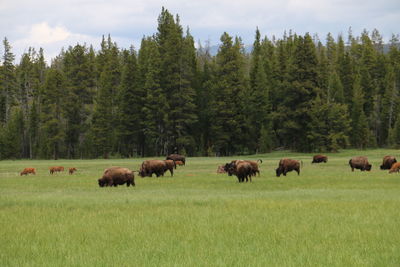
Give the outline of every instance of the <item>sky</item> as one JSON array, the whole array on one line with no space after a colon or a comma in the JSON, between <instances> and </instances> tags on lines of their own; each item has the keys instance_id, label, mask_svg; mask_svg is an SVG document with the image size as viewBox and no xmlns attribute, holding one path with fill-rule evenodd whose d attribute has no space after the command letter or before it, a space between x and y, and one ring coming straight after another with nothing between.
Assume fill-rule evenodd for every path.
<instances>
[{"instance_id":1,"label":"sky","mask_svg":"<svg viewBox=\"0 0 400 267\"><path fill-rule=\"evenodd\" d=\"M97 49L101 41L102 35L110 35L120 48L128 48L132 45L138 50L142 37L154 34L157 30L157 19L163 6L173 14L179 14L181 24L185 30L188 26L195 40L204 43L208 40L211 45L218 45L220 36L226 31L233 36L240 36L245 44L253 44L256 27L260 29L262 35L270 38L274 35L278 38L282 37L283 33L290 30L298 34L318 34L321 41L325 41L327 33L331 33L335 38L340 34L346 37L350 26L354 35L360 35L364 29L370 32L374 29L378 29L385 41L390 41L392 34L400 34L400 0L237 0L193 0L108 0L0 0L0 38L7 38L18 63L22 55L31 46L37 50L42 46L47 62L60 53L61 49L78 44L91 44ZM4 50L2 44L0 48L1 56Z\"/></svg>"}]
</instances>

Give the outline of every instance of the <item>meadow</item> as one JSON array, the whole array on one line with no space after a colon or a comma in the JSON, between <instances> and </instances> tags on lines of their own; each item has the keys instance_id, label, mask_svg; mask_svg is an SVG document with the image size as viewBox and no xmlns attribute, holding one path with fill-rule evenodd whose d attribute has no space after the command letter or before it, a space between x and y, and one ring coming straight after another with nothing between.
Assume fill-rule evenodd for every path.
<instances>
[{"instance_id":1,"label":"meadow","mask_svg":"<svg viewBox=\"0 0 400 267\"><path fill-rule=\"evenodd\" d=\"M329 163L311 164L312 154L281 152L249 156L217 158L188 158L186 166L178 167L172 178L168 171L163 178L145 178L135 177L136 187L123 186L99 188L97 180L107 166L122 166L137 170L143 159L75 160L34 160L0 161L0 266L400 266L400 174L389 174L379 169L384 154L400 157L399 150L347 150L329 155ZM216 173L217 166L237 158L264 160L260 166L261 176L253 178L253 183L238 183L236 178ZM275 169L283 156L302 160L304 164L299 177L294 171L281 178L275 177ZM348 163L349 157L365 154L373 165L371 172L351 171ZM48 166L77 167L78 172L71 176L67 172L49 175ZM37 175L18 176L23 167L37 167Z\"/></svg>"}]
</instances>

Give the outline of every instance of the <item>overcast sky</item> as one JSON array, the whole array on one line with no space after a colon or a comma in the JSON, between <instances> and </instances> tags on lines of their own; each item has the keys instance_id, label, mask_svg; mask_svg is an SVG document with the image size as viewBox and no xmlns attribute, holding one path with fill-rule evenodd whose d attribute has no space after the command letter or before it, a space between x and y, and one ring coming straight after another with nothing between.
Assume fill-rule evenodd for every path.
<instances>
[{"instance_id":1,"label":"overcast sky","mask_svg":"<svg viewBox=\"0 0 400 267\"><path fill-rule=\"evenodd\" d=\"M321 40L325 40L326 34L330 31L334 37L341 33L346 37L349 27L352 27L354 35L359 35L364 28L371 32L376 27L386 40L390 40L392 34L400 34L400 0L241 0L203 0L199 1L183 0L69 0L0 0L0 38L7 37L19 62L21 54L30 46L36 48L43 47L47 59L54 57L65 47L79 43L93 44L98 49L102 34L111 34L112 39L122 48L129 48L132 44L137 48L143 35L151 35L157 31L157 18L163 6L174 14L179 14L183 28L188 26L195 39L203 42L209 40L212 45L218 44L221 34L225 31L232 35L241 36L245 44L251 44L254 39L254 33L257 25L263 35L281 37L284 31L290 29L299 34L309 33L318 34ZM0 49L3 53L3 45Z\"/></svg>"}]
</instances>

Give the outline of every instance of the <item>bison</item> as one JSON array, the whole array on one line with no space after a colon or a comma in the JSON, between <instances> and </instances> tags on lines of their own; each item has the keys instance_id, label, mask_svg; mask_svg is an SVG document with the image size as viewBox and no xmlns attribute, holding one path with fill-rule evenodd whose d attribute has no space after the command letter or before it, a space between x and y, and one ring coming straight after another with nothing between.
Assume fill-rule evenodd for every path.
<instances>
[{"instance_id":1,"label":"bison","mask_svg":"<svg viewBox=\"0 0 400 267\"><path fill-rule=\"evenodd\" d=\"M52 174L56 172L59 172L64 171L64 167L62 166L56 166L54 167L49 167L50 174Z\"/></svg>"},{"instance_id":2,"label":"bison","mask_svg":"<svg viewBox=\"0 0 400 267\"><path fill-rule=\"evenodd\" d=\"M399 172L400 168L400 162L395 162L397 163L394 163L391 167L389 171L389 173L398 172Z\"/></svg>"},{"instance_id":3,"label":"bison","mask_svg":"<svg viewBox=\"0 0 400 267\"><path fill-rule=\"evenodd\" d=\"M326 163L328 161L328 157L324 155L317 155L313 156L312 164L313 163L322 163L322 162Z\"/></svg>"},{"instance_id":4,"label":"bison","mask_svg":"<svg viewBox=\"0 0 400 267\"><path fill-rule=\"evenodd\" d=\"M71 168L69 168L69 174L71 175L72 174L76 171L78 170L74 167Z\"/></svg>"},{"instance_id":5,"label":"bison","mask_svg":"<svg viewBox=\"0 0 400 267\"><path fill-rule=\"evenodd\" d=\"M173 168L176 168L176 163L172 160L147 160L143 162L139 171L139 174L142 178L147 176L151 178L154 173L157 177L162 176L163 176L166 171L169 170L171 174L172 177L173 175Z\"/></svg>"},{"instance_id":6,"label":"bison","mask_svg":"<svg viewBox=\"0 0 400 267\"><path fill-rule=\"evenodd\" d=\"M36 173L36 169L34 168L24 168L24 170L20 173L21 177L23 175L29 175L27 174L31 173L35 175Z\"/></svg>"},{"instance_id":7,"label":"bison","mask_svg":"<svg viewBox=\"0 0 400 267\"><path fill-rule=\"evenodd\" d=\"M367 157L361 156L358 157L354 157L349 160L349 164L353 172L355 168L356 169L360 169L362 171L370 171L373 165L369 164Z\"/></svg>"},{"instance_id":8,"label":"bison","mask_svg":"<svg viewBox=\"0 0 400 267\"><path fill-rule=\"evenodd\" d=\"M393 156L386 156L383 158L383 162L381 166L380 167L381 170L386 170L391 169L392 165L397 162L396 158Z\"/></svg>"},{"instance_id":9,"label":"bison","mask_svg":"<svg viewBox=\"0 0 400 267\"><path fill-rule=\"evenodd\" d=\"M285 177L288 171L289 172L295 170L298 174L299 176L300 172L300 161L286 158L280 160L278 167L276 170L276 176L279 177L282 173Z\"/></svg>"},{"instance_id":10,"label":"bison","mask_svg":"<svg viewBox=\"0 0 400 267\"><path fill-rule=\"evenodd\" d=\"M171 154L167 156L166 159L167 160L180 161L184 164L182 165L185 165L185 156L177 154ZM176 166L175 167L176 169Z\"/></svg>"},{"instance_id":11,"label":"bison","mask_svg":"<svg viewBox=\"0 0 400 267\"><path fill-rule=\"evenodd\" d=\"M254 175L253 169L251 164L249 162L243 161L238 161L240 162L235 162L227 163L224 168L224 169L228 174L230 176L235 175L238 179L239 183L242 182L246 179L247 183L250 179L250 183L252 181L251 176Z\"/></svg>"},{"instance_id":12,"label":"bison","mask_svg":"<svg viewBox=\"0 0 400 267\"><path fill-rule=\"evenodd\" d=\"M252 176L258 174L259 177L260 175L260 174L258 162L262 163L262 160L260 159L256 161L244 160L234 160L229 163L225 169L226 173L230 167L234 167L234 165L238 165L240 163L246 162L250 164L251 166L251 174Z\"/></svg>"},{"instance_id":13,"label":"bison","mask_svg":"<svg viewBox=\"0 0 400 267\"><path fill-rule=\"evenodd\" d=\"M98 183L100 187L108 186L112 186L116 187L119 185L125 184L125 182L128 188L130 185L135 186L134 177L134 172L126 168L116 167L112 167L105 170L103 175L102 178L98 179Z\"/></svg>"}]
</instances>

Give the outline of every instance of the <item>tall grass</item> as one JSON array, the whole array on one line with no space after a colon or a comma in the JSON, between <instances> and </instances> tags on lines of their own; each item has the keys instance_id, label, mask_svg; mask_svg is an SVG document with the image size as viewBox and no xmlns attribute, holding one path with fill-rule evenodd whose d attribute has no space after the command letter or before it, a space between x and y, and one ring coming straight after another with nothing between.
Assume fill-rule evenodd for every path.
<instances>
[{"instance_id":1,"label":"tall grass","mask_svg":"<svg viewBox=\"0 0 400 267\"><path fill-rule=\"evenodd\" d=\"M99 188L96 181L107 166L122 166L137 170L143 159L102 160L14 161L0 161L0 266L400 266L400 176L379 170L383 155L399 155L397 150L373 150L363 151L349 150L336 154L328 154L330 160L325 164L311 164L311 154L281 152L247 157L253 159L262 158L261 176L254 178L252 183L239 184L236 178L216 173L217 166L234 158L188 158L186 166L179 167L172 178L167 172L164 178L136 178L136 187ZM275 178L275 169L281 156L301 159L304 164L299 177L294 171L285 177ZM349 158L355 155L367 155L373 165L372 172L351 171L348 165ZM54 175L49 175L48 166L78 167L78 172L71 176L66 172ZM20 177L19 172L25 167L37 167L37 176Z\"/></svg>"}]
</instances>

